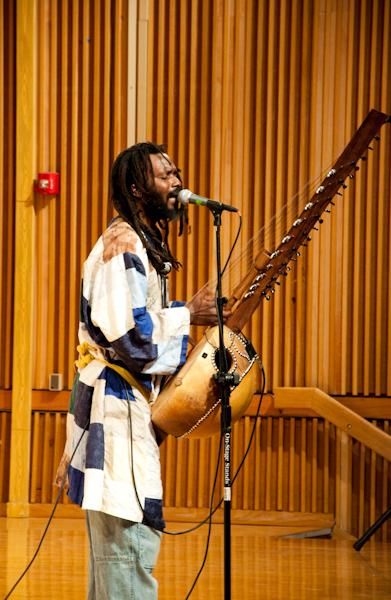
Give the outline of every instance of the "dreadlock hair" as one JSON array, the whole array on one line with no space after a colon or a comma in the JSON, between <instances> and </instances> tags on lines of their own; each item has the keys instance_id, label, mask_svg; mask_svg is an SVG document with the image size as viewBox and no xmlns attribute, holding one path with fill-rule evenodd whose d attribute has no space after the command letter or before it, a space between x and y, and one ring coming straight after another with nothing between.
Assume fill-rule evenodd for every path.
<instances>
[{"instance_id":1,"label":"dreadlock hair","mask_svg":"<svg viewBox=\"0 0 391 600\"><path fill-rule=\"evenodd\" d=\"M143 142L132 146L126 149L119 154L113 164L111 172L111 189L113 205L121 217L132 226L139 236L146 249L149 259L156 270L161 273L165 272L165 263L170 262L175 269L179 269L181 263L172 255L168 245L169 218L162 218L151 226L141 219L140 215L146 207L148 199L151 195L151 179L153 171L149 154L166 154L166 147L149 142ZM184 220L187 224L187 213L182 206L178 210L180 225L179 236L182 232ZM140 195L135 195L132 190L137 190Z\"/></svg>"}]
</instances>

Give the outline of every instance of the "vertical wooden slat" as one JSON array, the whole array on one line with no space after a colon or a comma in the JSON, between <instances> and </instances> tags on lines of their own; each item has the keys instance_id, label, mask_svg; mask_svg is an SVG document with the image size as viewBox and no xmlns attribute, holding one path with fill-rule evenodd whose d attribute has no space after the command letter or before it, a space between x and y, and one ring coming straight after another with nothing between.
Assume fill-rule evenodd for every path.
<instances>
[{"instance_id":1,"label":"vertical wooden slat","mask_svg":"<svg viewBox=\"0 0 391 600\"><path fill-rule=\"evenodd\" d=\"M311 501L310 505L311 507L311 512L317 512L318 486L318 463L319 459L318 450L318 418L313 418L311 424L312 429L311 452Z\"/></svg>"},{"instance_id":2,"label":"vertical wooden slat","mask_svg":"<svg viewBox=\"0 0 391 600\"><path fill-rule=\"evenodd\" d=\"M358 527L359 535L363 535L365 528L365 464L365 447L362 445L360 445L359 452L359 458L358 489Z\"/></svg>"},{"instance_id":3,"label":"vertical wooden slat","mask_svg":"<svg viewBox=\"0 0 391 600\"><path fill-rule=\"evenodd\" d=\"M277 466L277 510L283 510L283 474L284 468L283 457L284 435L284 419L280 418L278 421L278 427Z\"/></svg>"},{"instance_id":4,"label":"vertical wooden slat","mask_svg":"<svg viewBox=\"0 0 391 600\"><path fill-rule=\"evenodd\" d=\"M247 461L244 466L243 479L243 500L241 508L246 509L250 508L254 504L253 499L254 488L252 483L254 480L253 470L250 471L250 467L254 464L254 460L252 458L252 464L251 466L250 459L254 454L250 454ZM252 423L250 417L244 417L243 446L243 455L247 447L249 442L252 429L254 423Z\"/></svg>"},{"instance_id":5,"label":"vertical wooden slat","mask_svg":"<svg viewBox=\"0 0 391 600\"><path fill-rule=\"evenodd\" d=\"M164 493L166 506L174 506L174 491L175 479L174 475L175 471L175 461L174 463L175 454L174 453L175 443L172 437L168 437L165 443L166 458L165 463L165 489Z\"/></svg>"},{"instance_id":6,"label":"vertical wooden slat","mask_svg":"<svg viewBox=\"0 0 391 600\"><path fill-rule=\"evenodd\" d=\"M136 121L137 129L137 140L145 140L147 129L147 99L149 94L147 73L148 69L148 39L149 17L149 0L147 1L140 1L138 7L138 13L139 17L138 26L138 40L137 95L137 117Z\"/></svg>"},{"instance_id":7,"label":"vertical wooden slat","mask_svg":"<svg viewBox=\"0 0 391 600\"><path fill-rule=\"evenodd\" d=\"M275 479L273 478L272 465L272 436L273 424L272 419L268 419L266 423L267 428L266 431L266 467L265 471L266 475L265 482L265 510L272 510L272 493L273 479L275 483Z\"/></svg>"},{"instance_id":8,"label":"vertical wooden slat","mask_svg":"<svg viewBox=\"0 0 391 600\"><path fill-rule=\"evenodd\" d=\"M254 438L255 451L254 466L254 479L253 483L254 505L254 509L259 510L262 504L262 496L261 485L263 473L262 472L261 444L262 430L262 419L258 418L256 426L256 432Z\"/></svg>"},{"instance_id":9,"label":"vertical wooden slat","mask_svg":"<svg viewBox=\"0 0 391 600\"><path fill-rule=\"evenodd\" d=\"M370 524L374 523L376 519L377 515L377 509L376 505L377 495L377 480L377 454L372 449L370 452L370 465L369 488L369 498L370 496L369 505L369 514ZM376 420L371 422L376 426Z\"/></svg>"},{"instance_id":10,"label":"vertical wooden slat","mask_svg":"<svg viewBox=\"0 0 391 600\"><path fill-rule=\"evenodd\" d=\"M191 507L195 506L195 494L197 486L197 480L190 475L197 472L196 455L196 448L195 444L188 444L188 459L185 468L188 474L188 479L186 489L186 506Z\"/></svg>"},{"instance_id":11,"label":"vertical wooden slat","mask_svg":"<svg viewBox=\"0 0 391 600\"><path fill-rule=\"evenodd\" d=\"M41 502L45 503L50 502L51 498L52 484L52 469L53 453L49 450L51 449L52 435L53 415L48 412L42 415L43 425L43 435L42 444L43 450L42 454L41 473L42 478L41 487Z\"/></svg>"},{"instance_id":12,"label":"vertical wooden slat","mask_svg":"<svg viewBox=\"0 0 391 600\"><path fill-rule=\"evenodd\" d=\"M9 467L10 438L11 422L11 416L9 412L2 411L0 414L0 502L8 502Z\"/></svg>"},{"instance_id":13,"label":"vertical wooden slat","mask_svg":"<svg viewBox=\"0 0 391 600\"><path fill-rule=\"evenodd\" d=\"M137 90L138 86L137 81L137 75L138 71L137 66L137 45L138 23L138 4L137 0L128 0L128 53L127 76L127 85L128 89L127 100L127 111L128 115L127 132L127 146L130 146L136 142L137 120Z\"/></svg>"},{"instance_id":14,"label":"vertical wooden slat","mask_svg":"<svg viewBox=\"0 0 391 600\"><path fill-rule=\"evenodd\" d=\"M301 432L300 455L300 511L306 512L307 479L306 459L307 449L307 421L303 418L301 421Z\"/></svg>"},{"instance_id":15,"label":"vertical wooden slat","mask_svg":"<svg viewBox=\"0 0 391 600\"><path fill-rule=\"evenodd\" d=\"M175 476L175 505L184 506L184 496L186 488L186 475L185 468L187 461L187 457L185 453L185 440L178 440L177 445L176 469Z\"/></svg>"},{"instance_id":16,"label":"vertical wooden slat","mask_svg":"<svg viewBox=\"0 0 391 600\"><path fill-rule=\"evenodd\" d=\"M322 510L326 513L330 512L330 494L331 496L330 483L331 468L330 461L330 425L328 421L324 421L323 426L323 458L324 456L323 465L323 475L322 479L323 495Z\"/></svg>"},{"instance_id":17,"label":"vertical wooden slat","mask_svg":"<svg viewBox=\"0 0 391 600\"><path fill-rule=\"evenodd\" d=\"M351 522L351 514L350 510L351 496L351 488L350 484L351 480L351 464L352 460L351 453L351 440L346 433L342 432L338 437L340 441L340 475L339 496L338 501L339 505L337 513L337 524L345 530L350 532Z\"/></svg>"},{"instance_id":18,"label":"vertical wooden slat","mask_svg":"<svg viewBox=\"0 0 391 600\"><path fill-rule=\"evenodd\" d=\"M32 416L32 465L30 483L30 502L34 503L39 501L42 499L38 495L38 488L39 490L41 485L40 476L42 464L42 452L40 446L41 427L40 424L40 413L34 412Z\"/></svg>"},{"instance_id":19,"label":"vertical wooden slat","mask_svg":"<svg viewBox=\"0 0 391 600\"><path fill-rule=\"evenodd\" d=\"M289 493L288 510L293 511L295 510L295 452L296 448L295 439L296 424L294 418L290 418L289 421Z\"/></svg>"},{"instance_id":20,"label":"vertical wooden slat","mask_svg":"<svg viewBox=\"0 0 391 600\"><path fill-rule=\"evenodd\" d=\"M66 418L60 413L58 412L54 414L53 438L51 445L53 449L52 454L52 469L50 475L51 496L49 501L53 502L56 500L59 490L54 484L57 468L60 462L65 444Z\"/></svg>"}]
</instances>

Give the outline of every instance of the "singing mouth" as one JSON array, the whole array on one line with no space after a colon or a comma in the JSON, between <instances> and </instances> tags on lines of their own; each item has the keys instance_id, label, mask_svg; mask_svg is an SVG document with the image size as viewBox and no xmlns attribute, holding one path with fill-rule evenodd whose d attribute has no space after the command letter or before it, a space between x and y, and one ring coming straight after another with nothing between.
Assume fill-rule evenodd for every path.
<instances>
[{"instance_id":1,"label":"singing mouth","mask_svg":"<svg viewBox=\"0 0 391 600\"><path fill-rule=\"evenodd\" d=\"M178 188L180 187L174 189L169 193L168 198L174 198L176 199L178 197L179 193L180 192L182 188Z\"/></svg>"}]
</instances>

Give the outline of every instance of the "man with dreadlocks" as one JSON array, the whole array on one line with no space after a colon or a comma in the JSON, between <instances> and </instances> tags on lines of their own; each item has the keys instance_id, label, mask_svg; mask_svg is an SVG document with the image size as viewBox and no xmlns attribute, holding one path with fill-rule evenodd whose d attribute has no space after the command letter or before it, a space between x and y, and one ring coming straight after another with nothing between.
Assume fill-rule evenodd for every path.
<instances>
[{"instance_id":1,"label":"man with dreadlocks","mask_svg":"<svg viewBox=\"0 0 391 600\"><path fill-rule=\"evenodd\" d=\"M58 484L68 476L68 496L86 510L90 547L89 600L153 599L157 597L157 584L152 574L160 546L160 532L165 526L162 514L162 489L158 446L151 420L150 404L156 399L164 376L174 373L185 361L190 323L208 324L216 321L215 299L203 291L188 302L168 302L166 278L171 268L178 269L180 265L170 252L167 239L170 220L179 215L182 229L185 218L184 209L178 207L176 197L181 186L179 172L163 146L142 142L120 153L113 165L111 176L112 200L118 215L99 239L84 264L81 294L78 371L73 389L67 424L67 443L57 476Z\"/></svg>"}]
</instances>

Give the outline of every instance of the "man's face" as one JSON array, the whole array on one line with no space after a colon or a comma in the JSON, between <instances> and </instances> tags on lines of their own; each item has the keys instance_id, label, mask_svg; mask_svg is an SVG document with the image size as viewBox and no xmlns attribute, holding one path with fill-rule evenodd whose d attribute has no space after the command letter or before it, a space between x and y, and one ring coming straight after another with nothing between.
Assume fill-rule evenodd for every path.
<instances>
[{"instance_id":1,"label":"man's face","mask_svg":"<svg viewBox=\"0 0 391 600\"><path fill-rule=\"evenodd\" d=\"M153 173L153 179L151 187L151 196L148 202L148 214L156 221L162 217L171 219L175 218L177 202L176 198L173 194L177 188L181 188L181 181L177 167L167 154L151 154L150 157Z\"/></svg>"}]
</instances>

